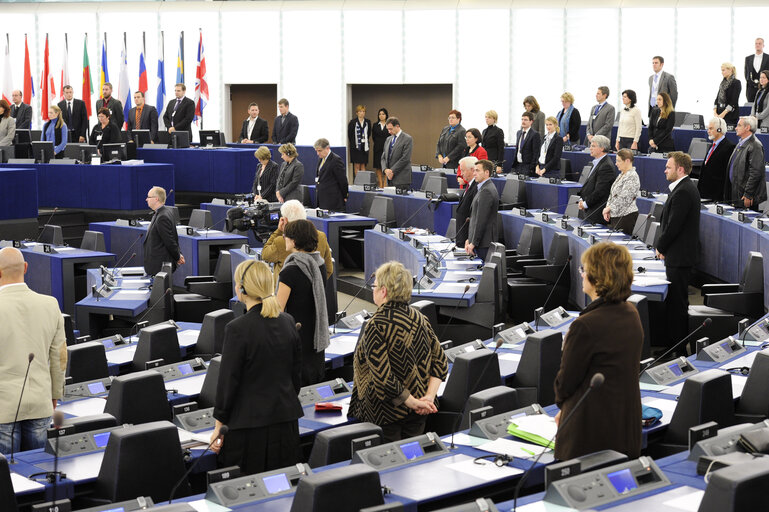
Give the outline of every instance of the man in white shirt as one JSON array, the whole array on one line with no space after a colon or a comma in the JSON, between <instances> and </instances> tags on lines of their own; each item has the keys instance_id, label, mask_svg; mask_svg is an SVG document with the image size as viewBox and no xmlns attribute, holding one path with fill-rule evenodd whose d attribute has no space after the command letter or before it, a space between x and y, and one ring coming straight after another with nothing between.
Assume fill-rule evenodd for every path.
<instances>
[{"instance_id":1,"label":"man in white shirt","mask_svg":"<svg viewBox=\"0 0 769 512\"><path fill-rule=\"evenodd\" d=\"M267 121L259 117L259 107L257 103L250 103L248 109L248 113L249 117L243 122L242 129L240 135L240 142L248 144L251 143L266 143L269 137Z\"/></svg>"},{"instance_id":2,"label":"man in white shirt","mask_svg":"<svg viewBox=\"0 0 769 512\"><path fill-rule=\"evenodd\" d=\"M757 38L755 41L755 53L747 56L745 59L745 66L746 94L748 102L754 102L759 86L759 77L761 71L769 69L769 55L764 53L764 38Z\"/></svg>"},{"instance_id":3,"label":"man in white shirt","mask_svg":"<svg viewBox=\"0 0 769 512\"><path fill-rule=\"evenodd\" d=\"M663 71L664 63L664 58L661 56L655 56L652 61L652 65L654 73L648 78L650 93L648 102L648 115L651 115L651 111L656 105L657 95L661 92L667 93L671 98L674 107L675 107L678 95L676 78L671 74Z\"/></svg>"}]
</instances>

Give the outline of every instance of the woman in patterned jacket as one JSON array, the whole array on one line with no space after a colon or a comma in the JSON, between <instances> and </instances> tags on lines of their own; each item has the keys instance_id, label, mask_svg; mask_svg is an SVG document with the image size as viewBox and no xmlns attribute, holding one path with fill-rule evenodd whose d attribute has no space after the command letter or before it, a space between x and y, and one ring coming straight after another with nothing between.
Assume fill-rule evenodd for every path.
<instances>
[{"instance_id":1,"label":"woman in patterned jacket","mask_svg":"<svg viewBox=\"0 0 769 512\"><path fill-rule=\"evenodd\" d=\"M631 235L638 215L636 200L640 190L640 179L633 165L634 157L632 151L628 149L622 149L617 154L616 165L620 172L612 185L608 201L602 213L604 218L613 229L621 230L626 234Z\"/></svg>"}]
</instances>

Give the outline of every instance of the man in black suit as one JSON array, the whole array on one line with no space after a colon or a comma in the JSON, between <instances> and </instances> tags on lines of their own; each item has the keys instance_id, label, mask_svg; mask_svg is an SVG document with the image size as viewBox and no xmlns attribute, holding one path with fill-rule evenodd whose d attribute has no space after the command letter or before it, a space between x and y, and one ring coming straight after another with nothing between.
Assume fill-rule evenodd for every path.
<instances>
[{"instance_id":1,"label":"man in black suit","mask_svg":"<svg viewBox=\"0 0 769 512\"><path fill-rule=\"evenodd\" d=\"M170 100L166 107L163 119L169 134L179 131L188 131L191 142L192 139L192 129L191 127L195 113L195 104L193 100L185 96L186 86L182 83L177 83L174 88L175 98Z\"/></svg>"},{"instance_id":2,"label":"man in black suit","mask_svg":"<svg viewBox=\"0 0 769 512\"><path fill-rule=\"evenodd\" d=\"M522 114L521 121L521 128L516 135L516 144L513 158L512 173L523 174L533 176L537 163L537 159L539 155L541 142L541 135L531 127L535 117L533 113L527 111Z\"/></svg>"},{"instance_id":3,"label":"man in black suit","mask_svg":"<svg viewBox=\"0 0 769 512\"><path fill-rule=\"evenodd\" d=\"M32 109L30 105L23 103L22 98L23 98L22 91L18 90L13 90L12 95L11 115L16 121L16 129L24 129L31 130L31 125Z\"/></svg>"},{"instance_id":4,"label":"man in black suit","mask_svg":"<svg viewBox=\"0 0 769 512\"><path fill-rule=\"evenodd\" d=\"M592 165L587 178L579 194L581 198L579 202L580 218L589 223L607 223L600 213L606 205L616 173L615 165L608 156L610 148L610 140L604 135L594 135L590 144L590 153L593 158Z\"/></svg>"},{"instance_id":5,"label":"man in black suit","mask_svg":"<svg viewBox=\"0 0 769 512\"><path fill-rule=\"evenodd\" d=\"M150 139L153 143L158 141L158 112L154 106L145 104L145 98L144 93L137 90L134 94L134 101L136 105L129 112L127 122L128 128L129 140L133 140L133 130L149 130L150 134Z\"/></svg>"},{"instance_id":6,"label":"man in black suit","mask_svg":"<svg viewBox=\"0 0 769 512\"><path fill-rule=\"evenodd\" d=\"M272 139L275 144L295 143L297 132L298 132L299 122L296 116L289 112L289 103L287 99L281 98L278 104L279 116L277 116L274 122Z\"/></svg>"},{"instance_id":7,"label":"man in black suit","mask_svg":"<svg viewBox=\"0 0 769 512\"><path fill-rule=\"evenodd\" d=\"M479 160L474 167L474 178L477 183L477 191L471 206L468 238L465 242L465 250L467 254L474 255L485 261L491 241L496 242L498 237L497 228L497 217L499 206L499 195L495 185L489 178L494 171L494 164L488 160Z\"/></svg>"},{"instance_id":8,"label":"man in black suit","mask_svg":"<svg viewBox=\"0 0 769 512\"><path fill-rule=\"evenodd\" d=\"M474 167L478 160L473 156L468 156L459 160L459 166L462 176L472 176L472 178L465 188L457 206L455 213L456 225L455 245L463 248L468 237L468 229L472 203L477 191L478 185L474 177Z\"/></svg>"},{"instance_id":9,"label":"man in black suit","mask_svg":"<svg viewBox=\"0 0 769 512\"><path fill-rule=\"evenodd\" d=\"M113 88L111 83L105 82L102 91L102 98L96 101L96 113L102 108L106 108L110 110L110 121L117 127L119 131L123 129L124 121L123 105L121 101L112 97Z\"/></svg>"},{"instance_id":10,"label":"man in black suit","mask_svg":"<svg viewBox=\"0 0 769 512\"><path fill-rule=\"evenodd\" d=\"M89 128L88 118L84 101L74 98L74 93L73 88L69 85L65 85L63 89L64 99L58 105L62 112L63 119L69 130L74 131L74 138L71 142L76 142L84 143L88 134Z\"/></svg>"},{"instance_id":11,"label":"man in black suit","mask_svg":"<svg viewBox=\"0 0 769 512\"><path fill-rule=\"evenodd\" d=\"M160 271L164 262L171 262L174 270L185 263L185 258L180 252L174 216L172 211L165 206L166 192L162 187L154 186L148 193L146 201L154 213L143 242L144 248L144 264L145 274L151 276Z\"/></svg>"},{"instance_id":12,"label":"man in black suit","mask_svg":"<svg viewBox=\"0 0 769 512\"><path fill-rule=\"evenodd\" d=\"M725 182L727 181L729 161L734 150L735 145L725 137L727 127L725 121L719 117L715 117L709 121L707 131L708 137L712 142L701 168L697 187L702 198L720 202L724 200L725 194Z\"/></svg>"},{"instance_id":13,"label":"man in black suit","mask_svg":"<svg viewBox=\"0 0 769 512\"><path fill-rule=\"evenodd\" d=\"M764 51L764 38L757 38L755 41L755 53L747 56L745 59L744 74L746 82L746 94L748 102L754 102L759 86L760 71L769 69L769 56Z\"/></svg>"},{"instance_id":14,"label":"man in black suit","mask_svg":"<svg viewBox=\"0 0 769 512\"><path fill-rule=\"evenodd\" d=\"M725 192L726 199L736 206L748 208L758 211L759 204L767 199L764 149L760 141L756 138L755 133L757 129L757 119L752 116L740 118L736 128L736 133L740 138L730 158L728 166L728 180Z\"/></svg>"},{"instance_id":15,"label":"man in black suit","mask_svg":"<svg viewBox=\"0 0 769 512\"><path fill-rule=\"evenodd\" d=\"M656 244L656 255L664 261L667 279L670 283L666 300L668 347L685 337L688 330L688 286L691 272L700 254L699 245L700 194L689 176L693 165L689 155L678 151L670 153L665 169L666 178L669 182L670 193L664 205L660 222L661 233Z\"/></svg>"},{"instance_id":16,"label":"man in black suit","mask_svg":"<svg viewBox=\"0 0 769 512\"><path fill-rule=\"evenodd\" d=\"M318 156L318 162L316 170L316 183L318 208L336 211L345 211L345 205L348 194L348 181L345 165L340 156L331 151L329 141L323 137L315 142L314 148Z\"/></svg>"},{"instance_id":17,"label":"man in black suit","mask_svg":"<svg viewBox=\"0 0 769 512\"><path fill-rule=\"evenodd\" d=\"M249 117L243 122L242 128L239 139L241 143L267 143L269 136L268 126L267 121L259 117L259 107L257 103L251 103L248 108Z\"/></svg>"}]
</instances>

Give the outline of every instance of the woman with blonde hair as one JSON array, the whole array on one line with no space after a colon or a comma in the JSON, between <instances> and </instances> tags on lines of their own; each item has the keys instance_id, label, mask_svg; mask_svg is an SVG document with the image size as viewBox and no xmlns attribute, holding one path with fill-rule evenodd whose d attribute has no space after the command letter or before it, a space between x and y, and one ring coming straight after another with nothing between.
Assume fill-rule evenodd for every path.
<instances>
[{"instance_id":1,"label":"woman with blonde hair","mask_svg":"<svg viewBox=\"0 0 769 512\"><path fill-rule=\"evenodd\" d=\"M371 121L365 117L366 113L366 107L360 104L355 107L356 116L348 124L348 144L350 156L350 160L353 164L353 168L354 176L360 171L366 170L369 152L369 141L372 135L372 128Z\"/></svg>"},{"instance_id":2,"label":"woman with blonde hair","mask_svg":"<svg viewBox=\"0 0 769 512\"><path fill-rule=\"evenodd\" d=\"M302 190L300 186L304 173L304 167L301 161L297 160L298 153L295 146L289 142L280 146L278 150L284 163L280 166L276 187L276 194L278 201L282 203L289 200L294 199L302 201Z\"/></svg>"},{"instance_id":3,"label":"woman with blonde hair","mask_svg":"<svg viewBox=\"0 0 769 512\"><path fill-rule=\"evenodd\" d=\"M739 120L739 98L742 87L740 80L736 76L736 69L733 64L726 62L721 65L721 71L723 78L720 84L717 96L714 102L713 114L724 119L729 126L736 126Z\"/></svg>"},{"instance_id":4,"label":"woman with blonde hair","mask_svg":"<svg viewBox=\"0 0 769 512\"><path fill-rule=\"evenodd\" d=\"M666 92L660 92L657 96L656 100L657 104L652 110L649 122L649 145L656 153L667 153L675 150L672 134L675 122L675 117L671 98Z\"/></svg>"},{"instance_id":5,"label":"woman with blonde hair","mask_svg":"<svg viewBox=\"0 0 769 512\"><path fill-rule=\"evenodd\" d=\"M550 115L545 122L546 132L543 136L535 172L538 176L553 177L559 177L560 173L560 162L564 143L559 134L558 120L554 117Z\"/></svg>"},{"instance_id":6,"label":"woman with blonde hair","mask_svg":"<svg viewBox=\"0 0 769 512\"><path fill-rule=\"evenodd\" d=\"M559 124L559 131L564 143L578 144L580 140L579 130L581 125L581 117L579 112L573 105L575 98L570 92L564 92L560 97L562 106L562 110L558 112L556 117Z\"/></svg>"},{"instance_id":7,"label":"woman with blonde hair","mask_svg":"<svg viewBox=\"0 0 769 512\"><path fill-rule=\"evenodd\" d=\"M252 189L255 199L263 199L269 202L277 202L276 191L276 184L279 171L278 164L271 160L271 151L265 146L261 146L255 151L254 156L258 162Z\"/></svg>"},{"instance_id":8,"label":"woman with blonde hair","mask_svg":"<svg viewBox=\"0 0 769 512\"><path fill-rule=\"evenodd\" d=\"M59 158L63 157L63 153L68 141L68 129L66 124L63 120L61 109L55 105L50 105L48 111L49 121L46 122L42 131L42 141L54 141L54 152L55 158Z\"/></svg>"},{"instance_id":9,"label":"woman with blonde hair","mask_svg":"<svg viewBox=\"0 0 769 512\"><path fill-rule=\"evenodd\" d=\"M299 437L298 420L303 414L299 400L301 347L296 325L292 316L282 312L274 294L272 274L265 262L251 260L240 263L234 273L237 299L245 304L247 313L229 322L225 328L221 365L217 386L214 413L216 424L211 440L216 440L212 448L218 455L218 467L238 465L246 475L292 465L299 462ZM225 434L220 433L223 425L228 427Z\"/></svg>"}]
</instances>

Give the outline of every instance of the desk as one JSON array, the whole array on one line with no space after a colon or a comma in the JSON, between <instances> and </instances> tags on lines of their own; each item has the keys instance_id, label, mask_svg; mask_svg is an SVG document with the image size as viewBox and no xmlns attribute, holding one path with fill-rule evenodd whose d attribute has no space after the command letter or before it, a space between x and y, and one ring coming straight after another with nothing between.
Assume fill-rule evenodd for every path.
<instances>
[{"instance_id":1,"label":"desk","mask_svg":"<svg viewBox=\"0 0 769 512\"><path fill-rule=\"evenodd\" d=\"M396 225L404 228L407 221L412 226L429 230L442 235L446 233L450 221L453 217L458 202L444 201L436 205L426 206L429 201L420 191L407 195L398 195L379 191L379 194L393 199ZM360 212L365 191L350 189L347 204L347 210L353 212ZM415 215L418 210L419 214Z\"/></svg>"},{"instance_id":2,"label":"desk","mask_svg":"<svg viewBox=\"0 0 769 512\"><path fill-rule=\"evenodd\" d=\"M6 167L0 169L0 239L14 240L31 239L37 237L38 223L38 197L37 174L34 169L24 168L14 168Z\"/></svg>"},{"instance_id":3,"label":"desk","mask_svg":"<svg viewBox=\"0 0 769 512\"><path fill-rule=\"evenodd\" d=\"M329 217L317 218L315 209L309 209L307 219L312 222L317 229L326 235L329 246L336 261L336 265L341 265L340 238L340 230L356 228L365 230L373 228L377 221L373 218L340 212L336 213L331 213Z\"/></svg>"},{"instance_id":4,"label":"desk","mask_svg":"<svg viewBox=\"0 0 769 512\"><path fill-rule=\"evenodd\" d=\"M303 145L295 145L298 154L297 159L303 164L305 172L302 184L311 185L315 185L316 170L318 162L318 156L313 146ZM281 165L283 161L278 150L281 144L249 144L231 143L226 146L241 149L248 149L252 155L255 150L262 146L266 146L271 152L272 160ZM346 146L330 146L331 151L337 154L345 164L345 168L347 168L347 150ZM253 166L255 171L256 162L254 158ZM251 181L253 183L253 172ZM249 185L249 191L252 190Z\"/></svg>"}]
</instances>

